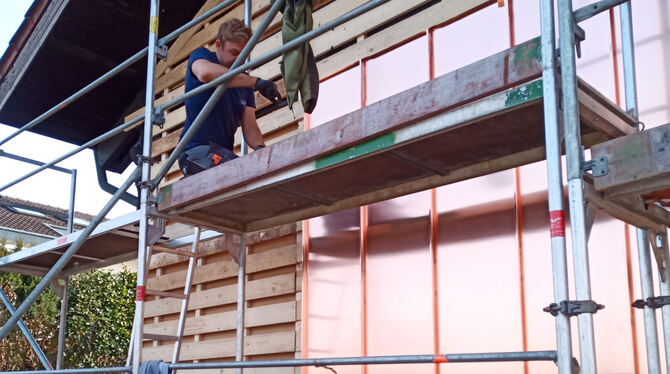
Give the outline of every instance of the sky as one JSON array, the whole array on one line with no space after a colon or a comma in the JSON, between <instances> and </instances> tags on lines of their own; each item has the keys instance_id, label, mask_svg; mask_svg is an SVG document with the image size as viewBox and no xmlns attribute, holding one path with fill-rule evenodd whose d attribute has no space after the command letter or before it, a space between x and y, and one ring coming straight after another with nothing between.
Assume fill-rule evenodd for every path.
<instances>
[{"instance_id":1,"label":"sky","mask_svg":"<svg viewBox=\"0 0 670 374\"><path fill-rule=\"evenodd\" d=\"M69 205L70 185L70 175L52 170L46 170L6 190L0 192L0 194L50 205L67 209ZM85 150L72 157L61 162L58 166L77 170L75 211L96 215L111 197L98 186L92 150ZM0 147L4 151L43 162L48 162L76 148L74 145L29 132L25 132ZM0 5L0 56L4 53L10 40L23 21L26 12L32 3L32 0L1 0ZM4 186L38 167L0 156L0 185ZM134 207L120 200L106 217L113 218L134 211ZM121 175L114 173L108 173L108 181L117 186L123 183L132 170L130 168ZM17 129L0 123L0 140L5 138ZM135 188L131 187L129 191L135 195Z\"/></svg>"}]
</instances>

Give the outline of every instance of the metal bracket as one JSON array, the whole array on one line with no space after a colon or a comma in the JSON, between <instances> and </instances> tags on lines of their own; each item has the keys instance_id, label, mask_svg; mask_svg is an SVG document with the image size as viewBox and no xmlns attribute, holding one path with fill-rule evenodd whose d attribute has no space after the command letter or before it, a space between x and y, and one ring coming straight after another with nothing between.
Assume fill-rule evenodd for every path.
<instances>
[{"instance_id":1,"label":"metal bracket","mask_svg":"<svg viewBox=\"0 0 670 374\"><path fill-rule=\"evenodd\" d=\"M138 165L144 163L149 163L147 164L152 165L156 162L151 157L145 156L141 154L139 154L136 156L138 161Z\"/></svg>"},{"instance_id":2,"label":"metal bracket","mask_svg":"<svg viewBox=\"0 0 670 374\"><path fill-rule=\"evenodd\" d=\"M589 161L583 161L582 166L583 172L591 170L594 177L598 177L602 176L607 175L609 171L608 168L608 161L606 157L601 157L599 158L593 159Z\"/></svg>"},{"instance_id":3,"label":"metal bracket","mask_svg":"<svg viewBox=\"0 0 670 374\"><path fill-rule=\"evenodd\" d=\"M636 300L630 305L635 308L642 309L646 306L652 309L657 309L663 307L661 306L670 305L670 296L659 296L655 297L649 297L645 300L641 299Z\"/></svg>"},{"instance_id":4,"label":"metal bracket","mask_svg":"<svg viewBox=\"0 0 670 374\"><path fill-rule=\"evenodd\" d=\"M559 303L561 304L552 303L547 307L543 308L543 311L547 312L554 316L557 316L559 312L566 315L569 317L576 316L583 313L595 313L599 310L604 309L605 306L601 304L597 304L594 300L564 300Z\"/></svg>"},{"instance_id":5,"label":"metal bracket","mask_svg":"<svg viewBox=\"0 0 670 374\"><path fill-rule=\"evenodd\" d=\"M151 180L147 180L149 181L141 181L137 183L138 188L142 189L143 188L148 188L149 190L153 190L154 186Z\"/></svg>"},{"instance_id":6,"label":"metal bracket","mask_svg":"<svg viewBox=\"0 0 670 374\"><path fill-rule=\"evenodd\" d=\"M578 58L581 58L581 44L585 39L585 31L575 22L574 26L575 38L575 43L576 53Z\"/></svg>"},{"instance_id":7,"label":"metal bracket","mask_svg":"<svg viewBox=\"0 0 670 374\"><path fill-rule=\"evenodd\" d=\"M163 111L154 111L153 115L152 116L152 124L157 125L158 127L162 129L166 121L165 116Z\"/></svg>"},{"instance_id":8,"label":"metal bracket","mask_svg":"<svg viewBox=\"0 0 670 374\"><path fill-rule=\"evenodd\" d=\"M154 224L149 224L147 227L147 245L152 246L164 235L165 231L165 220L160 218L154 218Z\"/></svg>"},{"instance_id":9,"label":"metal bracket","mask_svg":"<svg viewBox=\"0 0 670 374\"><path fill-rule=\"evenodd\" d=\"M651 247L653 253L657 263L658 268L661 281L665 282L667 275L667 266L670 265L670 262L668 250L668 237L667 232L663 232L659 233L647 230L647 234Z\"/></svg>"},{"instance_id":10,"label":"metal bracket","mask_svg":"<svg viewBox=\"0 0 670 374\"><path fill-rule=\"evenodd\" d=\"M162 60L167 60L168 54L168 47L165 45L159 45L161 46L156 46L156 56Z\"/></svg>"}]
</instances>

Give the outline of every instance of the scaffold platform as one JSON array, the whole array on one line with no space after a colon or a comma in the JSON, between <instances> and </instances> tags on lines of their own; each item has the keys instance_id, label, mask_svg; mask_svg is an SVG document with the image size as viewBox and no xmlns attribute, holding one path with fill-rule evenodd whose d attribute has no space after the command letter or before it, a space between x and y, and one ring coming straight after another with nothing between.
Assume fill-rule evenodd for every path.
<instances>
[{"instance_id":1,"label":"scaffold platform","mask_svg":"<svg viewBox=\"0 0 670 374\"><path fill-rule=\"evenodd\" d=\"M132 226L139 221L140 212L137 211L103 222L97 227L79 250L62 270L61 275L66 276L131 260L137 258L137 245L138 235L137 228ZM42 276L46 274L62 256L63 252L82 234L80 230L19 251L0 258L0 271Z\"/></svg>"},{"instance_id":2,"label":"scaffold platform","mask_svg":"<svg viewBox=\"0 0 670 374\"><path fill-rule=\"evenodd\" d=\"M537 38L348 114L244 157L180 180L160 190L158 211L169 216L214 224L222 228L244 231L252 231L355 207L538 161L544 160L543 89ZM587 148L598 143L637 132L637 122L583 80L579 80L578 89L583 145Z\"/></svg>"}]
</instances>

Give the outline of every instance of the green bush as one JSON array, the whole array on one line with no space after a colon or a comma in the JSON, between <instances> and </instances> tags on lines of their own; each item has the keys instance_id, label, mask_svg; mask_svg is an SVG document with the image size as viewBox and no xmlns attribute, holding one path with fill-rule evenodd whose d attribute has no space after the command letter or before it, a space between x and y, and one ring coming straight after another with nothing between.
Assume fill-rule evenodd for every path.
<instances>
[{"instance_id":1,"label":"green bush","mask_svg":"<svg viewBox=\"0 0 670 374\"><path fill-rule=\"evenodd\" d=\"M68 307L68 317L64 355L64 368L124 366L133 322L136 274L124 269L117 273L106 271L91 271L71 277ZM22 319L52 364L56 365L59 310L60 302L57 295L50 289L46 289ZM32 350L17 326L8 336L0 342L0 370L39 370L43 368L37 356ZM0 273L0 285L15 306L20 305L42 278L9 273ZM9 313L3 304L0 308L0 325L5 323L9 317ZM0 257L8 253L6 240L0 239ZM21 250L23 243L18 242L15 251Z\"/></svg>"}]
</instances>

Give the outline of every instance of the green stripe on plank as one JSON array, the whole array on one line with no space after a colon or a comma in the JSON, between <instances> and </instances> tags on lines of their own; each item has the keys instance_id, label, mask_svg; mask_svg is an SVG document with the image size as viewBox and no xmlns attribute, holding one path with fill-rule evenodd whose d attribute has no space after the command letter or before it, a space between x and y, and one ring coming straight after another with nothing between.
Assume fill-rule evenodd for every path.
<instances>
[{"instance_id":1,"label":"green stripe on plank","mask_svg":"<svg viewBox=\"0 0 670 374\"><path fill-rule=\"evenodd\" d=\"M395 144L395 133L389 133L351 147L320 158L316 159L315 164L315 169L319 169L333 165L377 151Z\"/></svg>"},{"instance_id":2,"label":"green stripe on plank","mask_svg":"<svg viewBox=\"0 0 670 374\"><path fill-rule=\"evenodd\" d=\"M505 103L505 107L509 107L518 105L539 98L543 96L543 87L542 80L538 80L530 83L525 84L517 88L507 92Z\"/></svg>"}]
</instances>

